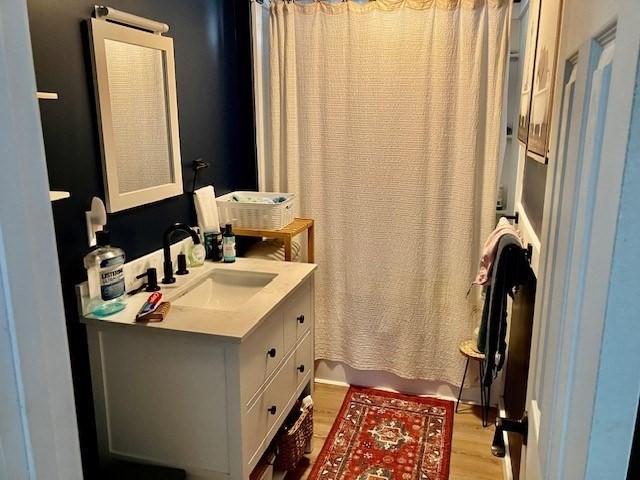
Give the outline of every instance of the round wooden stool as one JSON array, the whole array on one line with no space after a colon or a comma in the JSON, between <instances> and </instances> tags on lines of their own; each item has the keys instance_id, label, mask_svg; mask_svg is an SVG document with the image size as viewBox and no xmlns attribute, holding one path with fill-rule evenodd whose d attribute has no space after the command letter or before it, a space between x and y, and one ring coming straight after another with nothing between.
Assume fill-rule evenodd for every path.
<instances>
[{"instance_id":1,"label":"round wooden stool","mask_svg":"<svg viewBox=\"0 0 640 480\"><path fill-rule=\"evenodd\" d=\"M482 382L485 360L485 355L479 351L475 340L465 340L459 346L459 350L462 355L466 357L466 363L462 381L460 387L455 410L456 414L458 412L458 408L468 369L470 360L474 360L478 361L478 369L480 381L481 404L482 410L482 421L483 427L488 426L489 422L490 387L485 387Z\"/></svg>"}]
</instances>

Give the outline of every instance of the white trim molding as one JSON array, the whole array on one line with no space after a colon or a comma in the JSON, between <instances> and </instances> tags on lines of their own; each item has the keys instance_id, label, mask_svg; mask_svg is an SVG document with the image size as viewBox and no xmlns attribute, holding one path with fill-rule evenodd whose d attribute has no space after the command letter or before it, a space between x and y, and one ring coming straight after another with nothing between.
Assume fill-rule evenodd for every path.
<instances>
[{"instance_id":1,"label":"white trim molding","mask_svg":"<svg viewBox=\"0 0 640 480\"><path fill-rule=\"evenodd\" d=\"M0 164L2 172L0 177L0 478L16 480L45 478L49 480L82 480L82 472L65 321L43 142L38 104L26 4L25 0L5 0L0 3L0 106Z\"/></svg>"}]
</instances>

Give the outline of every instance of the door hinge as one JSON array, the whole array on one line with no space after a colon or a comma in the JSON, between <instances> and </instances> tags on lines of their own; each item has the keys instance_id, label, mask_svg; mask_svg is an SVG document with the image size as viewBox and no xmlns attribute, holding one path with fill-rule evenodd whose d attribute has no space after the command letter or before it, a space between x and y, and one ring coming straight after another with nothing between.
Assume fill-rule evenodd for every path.
<instances>
[{"instance_id":1,"label":"door hinge","mask_svg":"<svg viewBox=\"0 0 640 480\"><path fill-rule=\"evenodd\" d=\"M518 420L500 417L497 417L495 423L495 433L491 448L492 455L502 458L506 455L506 450L503 432L511 432L520 434L523 438L523 444L527 445L528 425L528 419L526 411L522 418Z\"/></svg>"}]
</instances>

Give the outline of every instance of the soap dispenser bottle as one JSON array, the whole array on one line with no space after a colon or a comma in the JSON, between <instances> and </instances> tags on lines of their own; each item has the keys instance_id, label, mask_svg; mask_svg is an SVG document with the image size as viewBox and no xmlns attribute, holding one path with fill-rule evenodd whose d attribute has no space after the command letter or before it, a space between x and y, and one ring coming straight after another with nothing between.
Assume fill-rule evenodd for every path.
<instances>
[{"instance_id":1,"label":"soap dispenser bottle","mask_svg":"<svg viewBox=\"0 0 640 480\"><path fill-rule=\"evenodd\" d=\"M110 235L107 230L96 232L96 247L89 252L84 258L84 265L87 270L90 300L89 311L98 316L108 316L124 309L125 305L121 300L125 293L125 281L124 272L125 254L122 249L110 245Z\"/></svg>"},{"instance_id":2,"label":"soap dispenser bottle","mask_svg":"<svg viewBox=\"0 0 640 480\"><path fill-rule=\"evenodd\" d=\"M232 224L226 224L224 233L223 234L223 261L226 263L231 263L235 262L236 256L236 247L235 236L232 230Z\"/></svg>"}]
</instances>

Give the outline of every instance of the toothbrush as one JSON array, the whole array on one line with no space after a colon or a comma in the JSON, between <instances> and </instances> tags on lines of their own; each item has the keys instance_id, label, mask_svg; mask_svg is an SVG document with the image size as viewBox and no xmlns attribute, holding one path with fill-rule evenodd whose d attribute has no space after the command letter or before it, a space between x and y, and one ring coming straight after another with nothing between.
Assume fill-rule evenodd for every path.
<instances>
[{"instance_id":1,"label":"toothbrush","mask_svg":"<svg viewBox=\"0 0 640 480\"><path fill-rule=\"evenodd\" d=\"M159 305L162 298L162 293L158 292L153 292L145 302L137 314L135 319L137 319L154 311Z\"/></svg>"}]
</instances>

